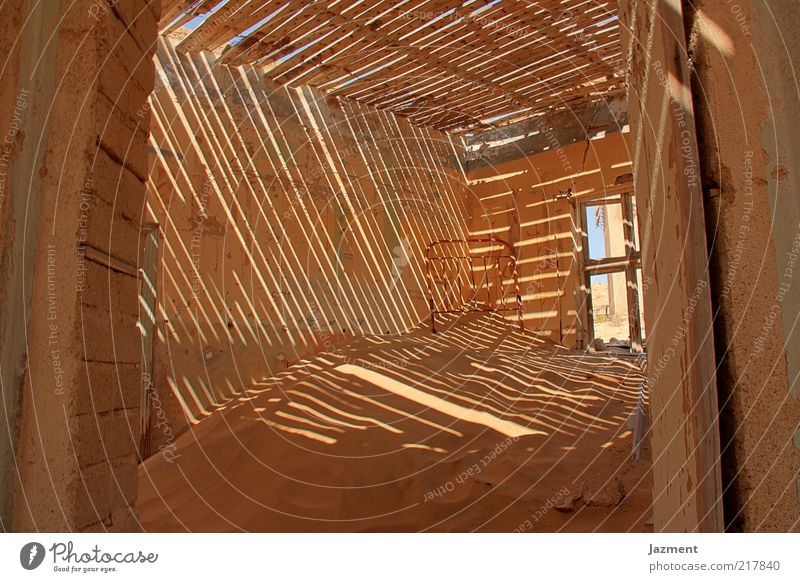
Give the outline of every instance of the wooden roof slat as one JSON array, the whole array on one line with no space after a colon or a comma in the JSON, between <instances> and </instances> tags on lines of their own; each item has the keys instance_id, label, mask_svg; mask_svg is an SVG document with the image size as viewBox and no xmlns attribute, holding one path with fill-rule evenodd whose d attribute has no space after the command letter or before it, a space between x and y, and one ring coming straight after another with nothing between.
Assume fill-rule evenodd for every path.
<instances>
[{"instance_id":1,"label":"wooden roof slat","mask_svg":"<svg viewBox=\"0 0 800 582\"><path fill-rule=\"evenodd\" d=\"M268 4L274 5L281 4L281 0L263 0L255 5L249 0L229 0L224 6L212 14L199 26L190 32L185 39L178 44L176 48L181 51L213 50L225 43L238 33L237 22L251 15L255 9L263 8Z\"/></svg>"},{"instance_id":2,"label":"wooden roof slat","mask_svg":"<svg viewBox=\"0 0 800 582\"><path fill-rule=\"evenodd\" d=\"M176 8L187 5L185 11L178 13L176 17L170 19L164 22L162 15L162 21L167 27L164 32L168 33L182 26L196 17L202 15L206 14L212 10L216 5L220 4L224 0L195 0L192 2L177 3Z\"/></svg>"},{"instance_id":3,"label":"wooden roof slat","mask_svg":"<svg viewBox=\"0 0 800 582\"><path fill-rule=\"evenodd\" d=\"M367 13L372 12L370 16L360 20L349 15L346 16L332 9L326 10L324 14L327 18L329 23L337 33L337 38L331 45L327 55L318 54L307 62L295 63L286 63L278 70L269 72L272 79L279 81L278 77L296 67L300 67L295 76L300 75L317 66L320 61L340 50L332 48L343 36L353 34L357 40L357 45L351 45L350 50L351 54L358 54L358 47L364 44L371 45L382 41L382 36L369 34L373 22L384 14L386 8L390 8L394 5L405 4L406 0L401 1L395 0L388 2L381 0L373 0ZM401 13L392 16L391 22L383 25L395 29L402 28L405 23ZM455 0L426 0L422 7L430 7L445 6ZM358 34L360 29L368 31L363 34Z\"/></svg>"},{"instance_id":4,"label":"wooden roof slat","mask_svg":"<svg viewBox=\"0 0 800 582\"><path fill-rule=\"evenodd\" d=\"M348 17L329 10L324 13L327 20L326 25L329 30L325 45L315 46L316 52L305 56L299 55L297 61L286 61L277 67L269 71L269 77L278 82L288 81L288 75L297 76L317 67L319 62L336 54L344 48L354 52L353 42L350 37L354 35L356 43L362 43L362 50L367 47L363 46L365 41L367 45L377 42L357 35L358 28L369 26L369 19L365 22L358 18L362 13ZM398 4L398 0L377 0L374 5L375 12L379 12L382 7L390 7ZM286 74L287 79L280 79Z\"/></svg>"},{"instance_id":5,"label":"wooden roof slat","mask_svg":"<svg viewBox=\"0 0 800 582\"><path fill-rule=\"evenodd\" d=\"M227 44L218 62L229 65L251 64L262 68L264 74L280 84L317 86L331 95L355 101L406 116L415 124L456 131L489 126L486 120L502 118L497 124L586 100L595 100L600 93L618 91L625 81L617 75L623 63L615 0L254 0L187 0L163 0L162 28L214 11L178 45L181 51L213 50Z\"/></svg>"},{"instance_id":6,"label":"wooden roof slat","mask_svg":"<svg viewBox=\"0 0 800 582\"><path fill-rule=\"evenodd\" d=\"M484 84L492 87L492 83L483 78L478 75L475 75L453 66L449 63L434 56L429 52L411 45L404 46L399 35L388 33L381 31L374 31L367 29L360 29L356 28L352 34L370 41L376 41L382 38L391 46L402 49L409 54L411 58L438 71L448 72L454 76L463 78L470 82L475 83ZM499 92L508 94L511 99L522 99L511 91L507 91L500 87L494 86Z\"/></svg>"},{"instance_id":7,"label":"wooden roof slat","mask_svg":"<svg viewBox=\"0 0 800 582\"><path fill-rule=\"evenodd\" d=\"M568 56L567 58L569 58Z\"/></svg>"},{"instance_id":8,"label":"wooden roof slat","mask_svg":"<svg viewBox=\"0 0 800 582\"><path fill-rule=\"evenodd\" d=\"M255 64L263 59L265 54L269 54L283 47L290 46L294 47L296 42L302 42L303 34L309 21L314 19L316 15L309 7L307 0L282 0L279 12L273 9L277 4L268 4L263 11L259 11L249 20L254 20L247 28L254 26L272 14L268 20L260 25L247 36L233 45L228 45L222 54L221 62L229 66L237 66L243 64Z\"/></svg>"}]
</instances>

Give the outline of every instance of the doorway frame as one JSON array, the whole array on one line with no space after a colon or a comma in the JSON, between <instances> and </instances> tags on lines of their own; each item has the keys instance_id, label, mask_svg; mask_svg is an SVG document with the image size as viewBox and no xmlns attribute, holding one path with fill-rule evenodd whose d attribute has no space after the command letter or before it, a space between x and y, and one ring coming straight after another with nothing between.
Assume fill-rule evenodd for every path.
<instances>
[{"instance_id":1,"label":"doorway frame","mask_svg":"<svg viewBox=\"0 0 800 582\"><path fill-rule=\"evenodd\" d=\"M141 337L142 357L140 401L140 437L138 447L139 461L143 463L151 454L152 409L151 404L153 399L151 395L156 393L155 382L155 336L158 330L157 306L158 300L160 251L162 237L159 223L155 222L142 223L140 231L142 243L142 260L138 269L138 277L139 321ZM147 330L142 322L146 301L143 292L144 286L149 279L152 292L152 322Z\"/></svg>"}]
</instances>

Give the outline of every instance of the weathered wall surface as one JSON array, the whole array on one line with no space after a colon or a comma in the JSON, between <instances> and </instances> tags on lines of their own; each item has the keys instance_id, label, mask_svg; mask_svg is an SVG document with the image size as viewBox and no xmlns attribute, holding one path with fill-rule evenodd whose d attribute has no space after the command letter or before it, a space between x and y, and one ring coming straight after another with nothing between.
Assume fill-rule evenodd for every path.
<instances>
[{"instance_id":1,"label":"weathered wall surface","mask_svg":"<svg viewBox=\"0 0 800 582\"><path fill-rule=\"evenodd\" d=\"M12 241L21 234L14 218L22 209L21 200L11 198L12 169L21 146L23 115L28 112L30 88L20 85L20 53L19 32L27 15L25 3L19 0L3 4L0 14L5 25L0 32L0 50L4 56L0 77L0 225L2 229L0 236L0 341L3 348L0 352L0 373L2 377L2 420L0 424L0 525L5 532L10 527L11 497L15 464L14 454L17 432L18 401L23 379L26 348L24 337L26 330L25 322L13 317L21 312L28 315L31 303L25 298L30 292L30 283L22 284L14 281L19 275L13 264L19 261L20 248Z\"/></svg>"},{"instance_id":2,"label":"weathered wall surface","mask_svg":"<svg viewBox=\"0 0 800 582\"><path fill-rule=\"evenodd\" d=\"M634 2L620 2L620 19L627 56L628 103L631 128L633 169L641 240L643 275L651 281L644 291L645 320L648 332L648 382L652 421L654 525L655 531L722 531L720 457L711 308L702 191L681 4L677 1L643 0Z\"/></svg>"},{"instance_id":3,"label":"weathered wall surface","mask_svg":"<svg viewBox=\"0 0 800 582\"><path fill-rule=\"evenodd\" d=\"M156 57L159 77L152 101L151 173L148 198L148 219L159 223L162 239L157 278L157 326L151 444L167 452L176 433L248 385L282 370L305 354L332 349L342 338L360 333L395 334L428 319L427 289L423 263L425 246L434 239L462 237L465 220L463 177L455 147L443 133L413 127L401 118L352 103L338 103L309 88L289 89L270 85L254 69L214 67L214 54L178 55L169 40L162 40Z\"/></svg>"},{"instance_id":4,"label":"weathered wall surface","mask_svg":"<svg viewBox=\"0 0 800 582\"><path fill-rule=\"evenodd\" d=\"M152 54L159 9L158 1L111 2L104 0L65 2L20 1L2 3L2 44L11 38L26 50L11 53L2 71L2 128L17 128L3 147L2 261L0 265L3 391L15 406L8 420L16 437L15 454L9 460L4 452L2 473L11 477L0 492L5 502L2 527L15 530L83 531L136 529L132 508L136 492L140 343L136 325L138 225L144 205L147 119L135 117L153 86Z\"/></svg>"},{"instance_id":5,"label":"weathered wall surface","mask_svg":"<svg viewBox=\"0 0 800 582\"><path fill-rule=\"evenodd\" d=\"M580 306L584 300L581 288L581 268L578 255L582 244L578 214L580 201L599 196L632 191L631 165L624 104L614 101L600 106L567 112L558 117L532 121L492 133L482 134L468 143L466 167L469 191L470 237L496 236L513 244L517 256L526 328L567 347L584 347L588 344L585 327L578 320ZM555 198L569 189L573 192L570 198Z\"/></svg>"},{"instance_id":6,"label":"weathered wall surface","mask_svg":"<svg viewBox=\"0 0 800 582\"><path fill-rule=\"evenodd\" d=\"M694 99L697 112L711 260L712 284L716 311L715 328L720 405L726 528L736 531L784 531L800 529L800 460L798 424L800 420L800 332L798 328L800 298L797 261L800 254L800 97L793 71L800 69L800 4L793 0L719 2L700 0L689 13L690 49L695 68Z\"/></svg>"}]
</instances>

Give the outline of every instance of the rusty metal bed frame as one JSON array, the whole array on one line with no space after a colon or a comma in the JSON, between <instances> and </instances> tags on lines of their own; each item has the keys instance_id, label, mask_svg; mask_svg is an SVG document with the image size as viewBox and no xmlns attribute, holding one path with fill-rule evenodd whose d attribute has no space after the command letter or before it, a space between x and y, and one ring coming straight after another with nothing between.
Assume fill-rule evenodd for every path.
<instances>
[{"instance_id":1,"label":"rusty metal bed frame","mask_svg":"<svg viewBox=\"0 0 800 582\"><path fill-rule=\"evenodd\" d=\"M524 332L523 308L516 259L512 247L508 242L495 238L479 238L475 239L442 239L430 243L426 249L426 275L427 279L432 332L436 333L436 315L475 312L517 312L520 331ZM472 287L471 301L457 305L448 305L446 300L441 308L437 307L434 295L435 283L443 284L446 290L441 294L447 299L451 285L458 285L458 281L449 280L446 266L449 262L456 265L455 272L460 272L459 263L466 263L468 267L468 281ZM490 268L495 271L494 288L500 292L505 286L504 276L512 279L515 299L513 307L505 307L506 294L499 292L497 298L492 295L492 282L490 278ZM483 290L476 280L476 260L483 266L481 284L485 284L486 296L486 304L481 304L478 300L478 293ZM448 256L437 256L433 252L446 246L467 248L467 254L455 254ZM488 253L471 252L474 244L486 244ZM444 276L436 279L437 265L442 267L440 271ZM499 246L504 250L500 253L492 252ZM501 261L506 261L506 269L501 268ZM459 299L463 294L458 289Z\"/></svg>"}]
</instances>

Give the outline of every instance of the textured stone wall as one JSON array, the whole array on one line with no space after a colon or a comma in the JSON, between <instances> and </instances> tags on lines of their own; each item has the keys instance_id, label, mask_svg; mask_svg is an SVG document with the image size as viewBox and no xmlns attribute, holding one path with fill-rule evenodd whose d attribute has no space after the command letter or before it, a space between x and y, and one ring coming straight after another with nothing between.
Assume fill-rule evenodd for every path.
<instances>
[{"instance_id":1,"label":"textured stone wall","mask_svg":"<svg viewBox=\"0 0 800 582\"><path fill-rule=\"evenodd\" d=\"M132 508L135 498L140 396L140 335L138 330L137 267L139 259L139 228L144 206L149 116L138 115L154 85L153 57L159 1L112 2L107 0L52 2L23 1L2 4L2 21L19 24L2 29L3 43L10 34L25 51L12 52L3 73L2 124L6 124L16 102L23 101L19 132L12 139L5 171L1 270L4 313L2 319L4 389L15 407L7 419L13 430L12 456L1 459L11 481L3 487L5 528L16 530L128 531L138 527Z\"/></svg>"}]
</instances>

